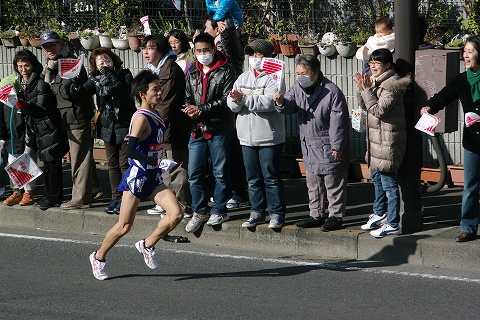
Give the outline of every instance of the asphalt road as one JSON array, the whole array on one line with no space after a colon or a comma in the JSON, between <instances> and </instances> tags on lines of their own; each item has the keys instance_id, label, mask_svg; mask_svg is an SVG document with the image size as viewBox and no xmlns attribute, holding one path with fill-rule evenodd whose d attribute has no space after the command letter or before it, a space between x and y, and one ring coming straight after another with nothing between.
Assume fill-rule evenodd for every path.
<instances>
[{"instance_id":1,"label":"asphalt road","mask_svg":"<svg viewBox=\"0 0 480 320\"><path fill-rule=\"evenodd\" d=\"M144 264L143 259L132 245L139 239L125 238L109 253L107 268L110 280L98 281L92 276L88 257L103 238L99 235L80 235L55 233L47 231L10 229L0 228L0 320L43 319L464 319L480 318L480 308L476 294L480 288L480 275L475 271L417 267L409 265L385 266L374 262L324 261L305 256L285 257L258 251L246 251L220 246L212 247L195 244L175 244L162 241L157 247L159 270L150 270Z\"/></svg>"}]
</instances>

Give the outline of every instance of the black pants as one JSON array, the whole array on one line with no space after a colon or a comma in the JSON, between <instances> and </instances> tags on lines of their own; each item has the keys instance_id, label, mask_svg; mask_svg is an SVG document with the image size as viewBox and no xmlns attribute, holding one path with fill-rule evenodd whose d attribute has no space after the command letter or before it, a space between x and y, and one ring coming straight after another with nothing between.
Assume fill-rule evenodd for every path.
<instances>
[{"instance_id":1,"label":"black pants","mask_svg":"<svg viewBox=\"0 0 480 320\"><path fill-rule=\"evenodd\" d=\"M62 159L58 159L50 162L44 162L43 171L44 179L45 183L44 192L44 196L50 200L56 203L62 203L63 197L63 182L62 163Z\"/></svg>"}]
</instances>

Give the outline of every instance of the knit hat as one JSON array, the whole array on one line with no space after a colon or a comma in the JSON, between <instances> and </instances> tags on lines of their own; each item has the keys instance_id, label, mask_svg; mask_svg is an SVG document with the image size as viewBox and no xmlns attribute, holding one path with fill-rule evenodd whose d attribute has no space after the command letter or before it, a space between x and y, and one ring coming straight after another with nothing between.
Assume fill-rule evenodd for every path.
<instances>
[{"instance_id":1,"label":"knit hat","mask_svg":"<svg viewBox=\"0 0 480 320\"><path fill-rule=\"evenodd\" d=\"M246 46L244 51L246 55L251 55L255 53L253 52L257 52L260 53L264 55L264 57L272 57L272 56L274 49L273 44L269 41L261 39L254 39L250 44Z\"/></svg>"},{"instance_id":2,"label":"knit hat","mask_svg":"<svg viewBox=\"0 0 480 320\"><path fill-rule=\"evenodd\" d=\"M40 36L40 41L42 47L45 43L57 42L61 41L60 37L57 32L53 31L44 31Z\"/></svg>"}]
</instances>

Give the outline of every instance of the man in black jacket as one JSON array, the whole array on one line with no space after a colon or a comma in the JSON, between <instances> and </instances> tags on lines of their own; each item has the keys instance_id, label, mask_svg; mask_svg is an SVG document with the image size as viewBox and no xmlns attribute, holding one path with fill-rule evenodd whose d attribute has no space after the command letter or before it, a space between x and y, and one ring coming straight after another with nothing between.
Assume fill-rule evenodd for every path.
<instances>
[{"instance_id":1,"label":"man in black jacket","mask_svg":"<svg viewBox=\"0 0 480 320\"><path fill-rule=\"evenodd\" d=\"M235 78L235 70L224 55L215 49L214 38L206 33L201 33L194 39L195 52L197 59L196 65L191 67L187 74L187 79L184 112L195 121L189 143L189 155L188 168L190 188L192 196L192 209L194 213L192 218L186 227L186 232L195 232L206 220L208 225L218 225L229 219L226 206L231 194L229 165L230 159L229 154L231 141L235 125L233 112L227 107L227 97L232 89ZM211 209L208 205L207 184L205 180L206 172L205 162L209 155L211 159L215 181L214 195L215 203Z\"/></svg>"}]
</instances>

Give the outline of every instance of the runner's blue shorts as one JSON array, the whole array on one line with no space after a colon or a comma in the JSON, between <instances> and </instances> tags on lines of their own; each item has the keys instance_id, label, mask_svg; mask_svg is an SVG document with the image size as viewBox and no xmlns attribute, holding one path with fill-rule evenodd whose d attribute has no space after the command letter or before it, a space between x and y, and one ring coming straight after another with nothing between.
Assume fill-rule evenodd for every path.
<instances>
[{"instance_id":1,"label":"runner's blue shorts","mask_svg":"<svg viewBox=\"0 0 480 320\"><path fill-rule=\"evenodd\" d=\"M118 191L121 192L128 190L134 195L141 200L146 199L151 195L157 186L164 184L161 172L154 170L149 170L145 171L140 168L136 166L130 166L127 170L122 179L118 187Z\"/></svg>"}]
</instances>

